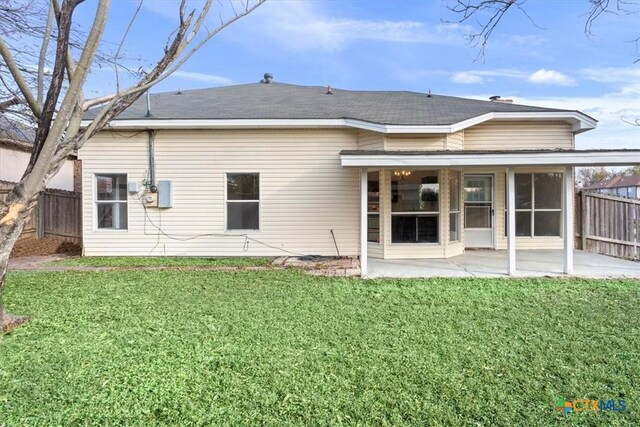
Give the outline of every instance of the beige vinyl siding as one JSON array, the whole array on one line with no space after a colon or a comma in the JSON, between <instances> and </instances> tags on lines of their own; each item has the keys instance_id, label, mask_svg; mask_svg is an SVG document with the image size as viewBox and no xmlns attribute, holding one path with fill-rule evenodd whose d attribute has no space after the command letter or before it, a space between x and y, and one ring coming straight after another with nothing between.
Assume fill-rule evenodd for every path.
<instances>
[{"instance_id":1,"label":"beige vinyl siding","mask_svg":"<svg viewBox=\"0 0 640 427\"><path fill-rule=\"evenodd\" d=\"M385 142L385 150L405 150L409 151L414 150L441 150L445 149L446 135L442 134L432 135L415 135L411 134L401 135L391 135L387 134Z\"/></svg>"},{"instance_id":2,"label":"beige vinyl siding","mask_svg":"<svg viewBox=\"0 0 640 427\"><path fill-rule=\"evenodd\" d=\"M574 140L570 125L565 122L549 122L535 121L523 122L501 121L494 122L492 121L467 128L464 132L464 150L508 150L531 149L572 149Z\"/></svg>"},{"instance_id":3,"label":"beige vinyl siding","mask_svg":"<svg viewBox=\"0 0 640 427\"><path fill-rule=\"evenodd\" d=\"M84 227L84 246L86 255L166 255L221 256L287 255L288 251L298 254L336 255L336 251L330 230L334 230L341 255L355 255L359 253L359 170L340 167L339 152L343 149L357 149L357 134L348 130L296 130L216 131L195 130L191 131L159 131L155 139L156 180L173 180L173 207L168 209L147 208L146 213L140 200L130 194L128 200L128 231L94 230L94 173L128 173L128 180L141 184L148 171L146 134L119 132L115 135L103 133L90 140L79 154L83 161ZM260 230L247 235L270 246L249 241L245 252L245 239L239 232L226 232L225 172L256 172L260 174ZM154 225L162 227L161 234Z\"/></svg>"},{"instance_id":4,"label":"beige vinyl siding","mask_svg":"<svg viewBox=\"0 0 640 427\"><path fill-rule=\"evenodd\" d=\"M380 258L380 259L384 257L384 253L382 243L380 243L368 242L367 250L368 254L369 257L376 258Z\"/></svg>"},{"instance_id":5,"label":"beige vinyl siding","mask_svg":"<svg viewBox=\"0 0 640 427\"><path fill-rule=\"evenodd\" d=\"M363 150L384 150L384 143L385 135L381 133L373 132L364 130L360 130L358 133L358 149Z\"/></svg>"},{"instance_id":6,"label":"beige vinyl siding","mask_svg":"<svg viewBox=\"0 0 640 427\"><path fill-rule=\"evenodd\" d=\"M446 135L446 150L460 150L464 149L464 130L449 134Z\"/></svg>"}]
</instances>

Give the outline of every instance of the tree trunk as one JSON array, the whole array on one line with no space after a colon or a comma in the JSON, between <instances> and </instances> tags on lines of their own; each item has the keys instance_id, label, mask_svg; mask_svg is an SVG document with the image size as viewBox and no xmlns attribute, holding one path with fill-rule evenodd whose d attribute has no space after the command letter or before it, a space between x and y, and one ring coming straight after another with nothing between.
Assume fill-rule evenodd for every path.
<instances>
[{"instance_id":1,"label":"tree trunk","mask_svg":"<svg viewBox=\"0 0 640 427\"><path fill-rule=\"evenodd\" d=\"M23 188L21 184L17 184L8 196L6 200L0 206L0 330L4 328L4 311L3 294L8 263L10 254L22 231L26 223L30 217L37 202L40 192L29 195L25 194L20 190Z\"/></svg>"}]
</instances>

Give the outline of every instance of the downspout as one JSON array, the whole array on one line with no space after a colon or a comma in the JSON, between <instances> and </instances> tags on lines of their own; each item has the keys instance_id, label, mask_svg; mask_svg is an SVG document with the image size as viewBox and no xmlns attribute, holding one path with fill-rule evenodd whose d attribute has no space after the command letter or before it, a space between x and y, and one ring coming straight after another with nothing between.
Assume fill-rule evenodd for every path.
<instances>
[{"instance_id":1,"label":"downspout","mask_svg":"<svg viewBox=\"0 0 640 427\"><path fill-rule=\"evenodd\" d=\"M148 137L148 151L149 173L149 190L152 194L157 192L157 187L155 183L155 137L156 131L151 129L147 129ZM149 118L153 117L151 110L151 106L150 93L147 91L146 96L147 108L146 117Z\"/></svg>"},{"instance_id":2,"label":"downspout","mask_svg":"<svg viewBox=\"0 0 640 427\"><path fill-rule=\"evenodd\" d=\"M154 151L155 139L156 130L147 130L148 136L148 151L149 173L149 190L152 194L157 192L157 187L155 183L155 155Z\"/></svg>"}]
</instances>

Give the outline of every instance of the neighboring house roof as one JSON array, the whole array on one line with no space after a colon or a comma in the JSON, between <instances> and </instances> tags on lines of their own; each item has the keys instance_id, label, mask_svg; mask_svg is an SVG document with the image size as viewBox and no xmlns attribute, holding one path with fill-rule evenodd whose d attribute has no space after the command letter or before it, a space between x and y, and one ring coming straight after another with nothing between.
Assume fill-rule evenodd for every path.
<instances>
[{"instance_id":1,"label":"neighboring house roof","mask_svg":"<svg viewBox=\"0 0 640 427\"><path fill-rule=\"evenodd\" d=\"M593 190L609 188L620 188L629 187L640 186L640 175L633 175L629 176L614 176L611 180L597 183L584 188L588 190Z\"/></svg>"},{"instance_id":2,"label":"neighboring house roof","mask_svg":"<svg viewBox=\"0 0 640 427\"><path fill-rule=\"evenodd\" d=\"M35 136L35 131L31 128L15 120L10 119L3 114L0 114L0 145L15 150L29 152L32 150L32 142Z\"/></svg>"},{"instance_id":3,"label":"neighboring house roof","mask_svg":"<svg viewBox=\"0 0 640 427\"><path fill-rule=\"evenodd\" d=\"M10 119L3 114L0 114L0 139L11 140L31 143L35 137L35 129L28 126L15 120Z\"/></svg>"},{"instance_id":4,"label":"neighboring house roof","mask_svg":"<svg viewBox=\"0 0 640 427\"><path fill-rule=\"evenodd\" d=\"M313 86L302 86L279 83L256 83L222 87L150 94L151 116L147 116L147 100L143 96L116 118L116 122L139 120L149 121L170 120L325 120L348 119L381 125L398 126L448 126L486 115L487 119L496 118L492 115L514 113L547 114L546 118L565 117L578 114L595 124L596 120L574 110L563 110L447 96L404 91L359 91L332 89L329 95L327 87ZM86 113L85 121L95 117L100 108L95 108Z\"/></svg>"},{"instance_id":5,"label":"neighboring house roof","mask_svg":"<svg viewBox=\"0 0 640 427\"><path fill-rule=\"evenodd\" d=\"M13 150L32 153L33 147L33 142L35 138L36 129L24 123L7 117L3 114L0 114L0 147L4 147ZM73 160L77 158L77 153L74 150L74 153L68 157Z\"/></svg>"}]
</instances>

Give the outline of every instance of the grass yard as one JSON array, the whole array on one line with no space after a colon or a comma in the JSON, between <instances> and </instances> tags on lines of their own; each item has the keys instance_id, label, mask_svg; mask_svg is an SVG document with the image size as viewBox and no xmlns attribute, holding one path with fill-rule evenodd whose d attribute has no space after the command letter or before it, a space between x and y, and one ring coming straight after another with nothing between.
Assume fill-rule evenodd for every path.
<instances>
[{"instance_id":1,"label":"grass yard","mask_svg":"<svg viewBox=\"0 0 640 427\"><path fill-rule=\"evenodd\" d=\"M11 273L5 296L8 312L32 315L33 322L0 339L0 426L66 425L453 425L547 426L552 425L640 425L640 285L639 281L533 280L375 280L311 277L295 271L233 272L183 271L115 271L109 272ZM622 413L571 413L565 417L553 410L558 398L626 399L628 409Z\"/></svg>"}]
</instances>

